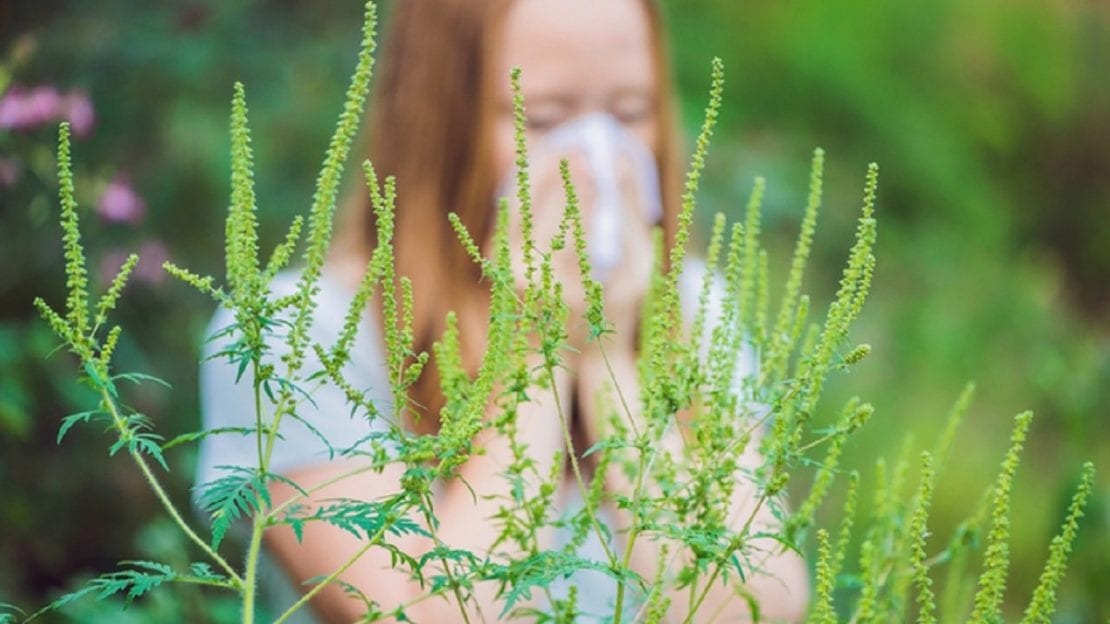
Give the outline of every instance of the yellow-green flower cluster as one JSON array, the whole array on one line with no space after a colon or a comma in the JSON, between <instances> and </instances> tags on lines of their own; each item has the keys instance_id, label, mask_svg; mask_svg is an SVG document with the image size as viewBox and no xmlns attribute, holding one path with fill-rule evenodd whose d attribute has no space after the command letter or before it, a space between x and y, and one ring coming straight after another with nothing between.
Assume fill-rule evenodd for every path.
<instances>
[{"instance_id":1,"label":"yellow-green flower cluster","mask_svg":"<svg viewBox=\"0 0 1110 624\"><path fill-rule=\"evenodd\" d=\"M1006 586L1006 579L1010 558L1009 546L1010 530L1010 497L1014 477L1016 473L1032 416L1032 412L1024 412L1016 417L1009 450L1002 464L1002 469L995 483L992 514L992 525L987 537L987 546L984 557L984 569L980 576L973 610L969 621L975 624L993 624L1001 619L1001 605Z\"/></svg>"},{"instance_id":2,"label":"yellow-green flower cluster","mask_svg":"<svg viewBox=\"0 0 1110 624\"><path fill-rule=\"evenodd\" d=\"M1068 556L1078 533L1079 522L1092 491L1095 470L1093 462L1085 462L1080 483L1070 503L1068 513L1060 532L1051 542L1049 556L1022 620L1022 624L1033 623L1048 624L1055 609L1055 592L1064 575Z\"/></svg>"}]
</instances>

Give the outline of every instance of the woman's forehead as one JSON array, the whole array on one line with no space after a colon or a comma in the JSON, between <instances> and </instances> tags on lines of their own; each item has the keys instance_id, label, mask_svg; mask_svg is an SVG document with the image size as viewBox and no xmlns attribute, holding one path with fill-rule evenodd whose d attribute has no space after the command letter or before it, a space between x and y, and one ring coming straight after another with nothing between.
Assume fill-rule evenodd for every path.
<instances>
[{"instance_id":1,"label":"woman's forehead","mask_svg":"<svg viewBox=\"0 0 1110 624\"><path fill-rule=\"evenodd\" d=\"M500 33L501 45L496 47L494 65L501 94L509 93L509 73L512 67L521 66L523 91L527 99L579 99L583 97L611 97L620 93L653 89L655 76L652 31L642 0L518 0L511 4Z\"/></svg>"}]
</instances>

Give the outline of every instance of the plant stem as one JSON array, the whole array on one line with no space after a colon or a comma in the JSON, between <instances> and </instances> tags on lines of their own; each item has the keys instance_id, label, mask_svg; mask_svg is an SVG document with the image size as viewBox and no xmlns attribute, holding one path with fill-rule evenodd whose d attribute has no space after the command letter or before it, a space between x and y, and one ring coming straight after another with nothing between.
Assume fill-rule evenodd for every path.
<instances>
[{"instance_id":1,"label":"plant stem","mask_svg":"<svg viewBox=\"0 0 1110 624\"><path fill-rule=\"evenodd\" d=\"M633 489L633 499L631 508L632 516L632 521L622 560L622 570L629 569L635 543L639 535L639 530L637 526L637 513L642 495L644 474L646 471L645 450L640 448L637 473L637 481ZM623 616L623 606L625 594L625 581L618 581L615 603L614 624L621 624Z\"/></svg>"},{"instance_id":2,"label":"plant stem","mask_svg":"<svg viewBox=\"0 0 1110 624\"><path fill-rule=\"evenodd\" d=\"M242 619L243 624L254 624L255 593L257 582L257 572L263 531L270 514L261 515L256 514L252 517L251 533L246 560L244 576ZM270 454L268 449L264 454L262 442L262 403L260 390L262 382L259 378L260 364L258 358L252 358L252 379L256 430L257 456L261 487L265 488L265 482ZM267 434L267 442L271 441L276 437L277 425L276 421L273 428Z\"/></svg>"},{"instance_id":3,"label":"plant stem","mask_svg":"<svg viewBox=\"0 0 1110 624\"><path fill-rule=\"evenodd\" d=\"M440 596L446 592L447 588L441 588L427 593L405 602L397 606L387 613L383 612L378 616L373 619L367 621L372 622L377 621L385 617L392 617L396 618L396 615L415 605L423 602L429 599Z\"/></svg>"},{"instance_id":4,"label":"plant stem","mask_svg":"<svg viewBox=\"0 0 1110 624\"><path fill-rule=\"evenodd\" d=\"M617 380L616 376L602 342L599 338L597 342L599 352L602 358L619 399L624 410L629 424L637 438L640 436L640 432L623 392Z\"/></svg>"},{"instance_id":5,"label":"plant stem","mask_svg":"<svg viewBox=\"0 0 1110 624\"><path fill-rule=\"evenodd\" d=\"M283 612L278 618L274 620L273 624L281 624L306 604L321 591L348 569L372 547L378 544L385 533L392 525L392 521L386 521L368 540L364 545L341 566L315 585L296 602Z\"/></svg>"},{"instance_id":6,"label":"plant stem","mask_svg":"<svg viewBox=\"0 0 1110 624\"><path fill-rule=\"evenodd\" d=\"M262 434L261 398L260 391L259 370L260 369L259 360L255 357L252 362L254 402L255 406L255 423L256 421L255 433L257 449L258 463L261 472L264 476L267 465L263 451Z\"/></svg>"},{"instance_id":7,"label":"plant stem","mask_svg":"<svg viewBox=\"0 0 1110 624\"><path fill-rule=\"evenodd\" d=\"M363 465L316 484L294 494L280 504L271 509L266 516L267 523L273 522L278 514L294 504L334 484L352 477L384 466L385 465L377 462Z\"/></svg>"},{"instance_id":8,"label":"plant stem","mask_svg":"<svg viewBox=\"0 0 1110 624\"><path fill-rule=\"evenodd\" d=\"M257 567L265 518L256 514L252 520L252 531L248 549L244 576L245 580L242 595L243 608L242 613L242 624L254 624L255 593L257 582Z\"/></svg>"},{"instance_id":9,"label":"plant stem","mask_svg":"<svg viewBox=\"0 0 1110 624\"><path fill-rule=\"evenodd\" d=\"M182 583L190 585L198 585L215 587L237 591L239 588L229 581L217 579L212 579L193 576L173 576L173 583Z\"/></svg>"},{"instance_id":10,"label":"plant stem","mask_svg":"<svg viewBox=\"0 0 1110 624\"><path fill-rule=\"evenodd\" d=\"M242 586L243 580L227 562L227 561L211 548L208 543L198 536L184 520L143 457L137 450L132 449L129 453L139 468L154 493L172 519L186 535L195 544L215 563L226 572L234 584L238 587ZM100 383L100 391L103 402L107 405L115 425L121 436L131 438L131 432L127 429L123 419L120 415L117 407L106 387Z\"/></svg>"},{"instance_id":11,"label":"plant stem","mask_svg":"<svg viewBox=\"0 0 1110 624\"><path fill-rule=\"evenodd\" d=\"M595 511L590 502L589 491L582 476L578 460L575 451L568 420L563 410L552 363L545 363L545 369L550 380L557 413L562 427L567 454L570 459L573 473L583 501L585 510L587 514L611 565L616 567L617 559L609 545L597 519Z\"/></svg>"},{"instance_id":12,"label":"plant stem","mask_svg":"<svg viewBox=\"0 0 1110 624\"><path fill-rule=\"evenodd\" d=\"M643 491L644 475L647 470L646 463L646 448L641 444L638 448L639 453L636 483L633 488L631 509L632 521L622 559L622 569L629 569L635 543L640 533L637 527L637 511L640 506ZM641 434L634 417L622 391L603 344L599 339L598 349L614 387L618 395L630 425L634 432L637 440L641 440ZM624 602L626 589L624 581L618 581L615 603L613 624L620 624L623 618Z\"/></svg>"},{"instance_id":13,"label":"plant stem","mask_svg":"<svg viewBox=\"0 0 1110 624\"><path fill-rule=\"evenodd\" d=\"M466 609L466 602L463 597L458 584L451 571L449 563L445 557L441 557L441 561L444 567L444 572L458 604L463 621L467 624L470 624L470 619ZM437 548L445 546L439 537L436 528L436 520L432 512L432 502L429 496L425 493L424 498L423 510L434 543ZM480 606L476 605L480 614Z\"/></svg>"},{"instance_id":14,"label":"plant stem","mask_svg":"<svg viewBox=\"0 0 1110 624\"><path fill-rule=\"evenodd\" d=\"M703 590L702 590L695 603L691 606L686 618L683 620L683 624L690 624L712 588L723 567L723 561L718 560L713 572L710 576ZM726 551L730 553L740 547L750 528L753 521L767 499L767 495L763 494L759 499L740 532L734 538Z\"/></svg>"}]
</instances>

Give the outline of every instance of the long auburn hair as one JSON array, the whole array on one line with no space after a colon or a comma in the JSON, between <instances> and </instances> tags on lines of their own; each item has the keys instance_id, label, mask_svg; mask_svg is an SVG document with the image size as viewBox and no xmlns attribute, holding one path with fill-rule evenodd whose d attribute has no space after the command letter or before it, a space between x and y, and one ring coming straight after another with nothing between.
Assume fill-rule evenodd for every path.
<instances>
[{"instance_id":1,"label":"long auburn hair","mask_svg":"<svg viewBox=\"0 0 1110 624\"><path fill-rule=\"evenodd\" d=\"M400 0L394 5L376 76L369 115L367 153L379 174L397 176L397 200L395 243L397 272L413 281L415 351L429 351L443 333L447 312L454 310L459 322L463 364L473 375L477 370L484 348L488 310L488 285L479 283L480 271L465 253L446 217L453 210L481 246L491 235L495 220L494 195L500 172L495 170L492 127L496 110L492 51L511 0ZM651 27L656 78L656 120L659 130L653 150L660 173L665 245L674 240L679 202L679 164L677 153L676 107L661 12L654 0L642 0ZM353 254L360 259L369 258L377 237L372 208L363 184L347 196L333 254ZM410 399L422 413L408 425L420 432L437 432L443 399L434 357L410 392Z\"/></svg>"}]
</instances>

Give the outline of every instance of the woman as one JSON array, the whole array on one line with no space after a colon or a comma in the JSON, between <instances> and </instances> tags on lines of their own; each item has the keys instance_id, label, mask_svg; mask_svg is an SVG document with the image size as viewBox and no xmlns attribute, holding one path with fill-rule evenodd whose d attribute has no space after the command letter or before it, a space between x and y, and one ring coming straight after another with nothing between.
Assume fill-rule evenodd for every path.
<instances>
[{"instance_id":1,"label":"woman","mask_svg":"<svg viewBox=\"0 0 1110 624\"><path fill-rule=\"evenodd\" d=\"M613 173L621 190L619 252L605 278L607 314L618 330L606 349L619 385L629 394L636 394L635 349L636 323L650 273L650 228L661 224L667 242L674 237L678 194L673 103L658 7L646 0L405 0L396 4L380 61L370 119L369 157L379 172L398 177L396 248L398 274L410 277L414 287L416 351L427 351L442 334L447 310L457 312L465 367L475 370L483 349L489 290L448 225L446 213L454 210L477 240L488 245L493 230L495 198L512 176L514 153L510 69L522 67L530 146L543 145L547 134L585 116L596 115L617 125L652 157L650 176L628 165ZM461 475L478 495L456 480L436 493L435 508L443 522L437 536L450 546L484 553L497 535L490 519L498 505L481 494L504 491L503 471L510 455L503 439L482 436L476 443L486 451L463 466ZM365 268L375 234L364 186L347 201L323 281L315 338L326 344L342 324L342 313ZM297 582L336 570L363 542L323 523L306 524L302 541L285 527L268 531L266 546L288 576ZM569 340L577 351L556 374L555 387L561 397L579 396L578 427L584 445L592 444L596 420L590 401L608 375L596 347L573 320ZM785 554L764 563L769 575L752 580L747 589L761 599L763 617L797 619L804 611L807 578L799 559ZM390 554L373 548L340 578L389 609L423 593L404 572L390 569ZM294 422L275 452L272 468L306 488L343 472L345 464L319 456L307 431L298 432ZM563 210L563 195L555 157L536 153L532 161L537 240L550 240ZM227 364L210 360L201 372L206 426L240 425L236 404L248 385L233 386ZM522 407L522 434L535 458L551 458L563 439L550 390ZM386 388L378 315L370 309L347 377L372 388ZM392 466L381 474L362 474L321 490L317 498L350 497L368 500L396 491L403 467ZM314 396L321 417L313 421L336 446L362 438L366 424L347 421L342 395ZM199 481L208 480L218 464L251 463L251 446L233 436L213 436L202 445ZM311 606L325 621L348 622L359 618L365 607L336 584L320 593ZM442 400L434 367L428 369L412 391L413 403L425 407L420 419L408 424L421 432L434 431ZM593 211L602 187L581 149L571 157L587 225L597 223ZM746 609L732 587L719 582L701 613L746 618ZM415 622L458 621L457 605L427 599L406 609ZM471 608L496 615L493 583L477 585ZM579 283L570 253L556 258L556 277L567 286ZM656 568L653 549L636 550L631 565L649 579ZM596 596L582 595L580 602L604 607L612 592L612 582L579 584L602 587ZM408 535L397 544L406 552L419 553L432 547L426 538ZM583 296L570 290L571 319L582 319ZM674 613L683 613L688 591L674 596ZM605 517L618 528L628 521L610 509ZM662 198L659 214L645 208L654 195ZM275 487L275 503L293 493L287 488ZM538 538L547 545L560 538L550 533ZM275 291L292 283L278 278ZM218 314L213 328L227 324ZM655 178L645 193L642 180Z\"/></svg>"}]
</instances>

